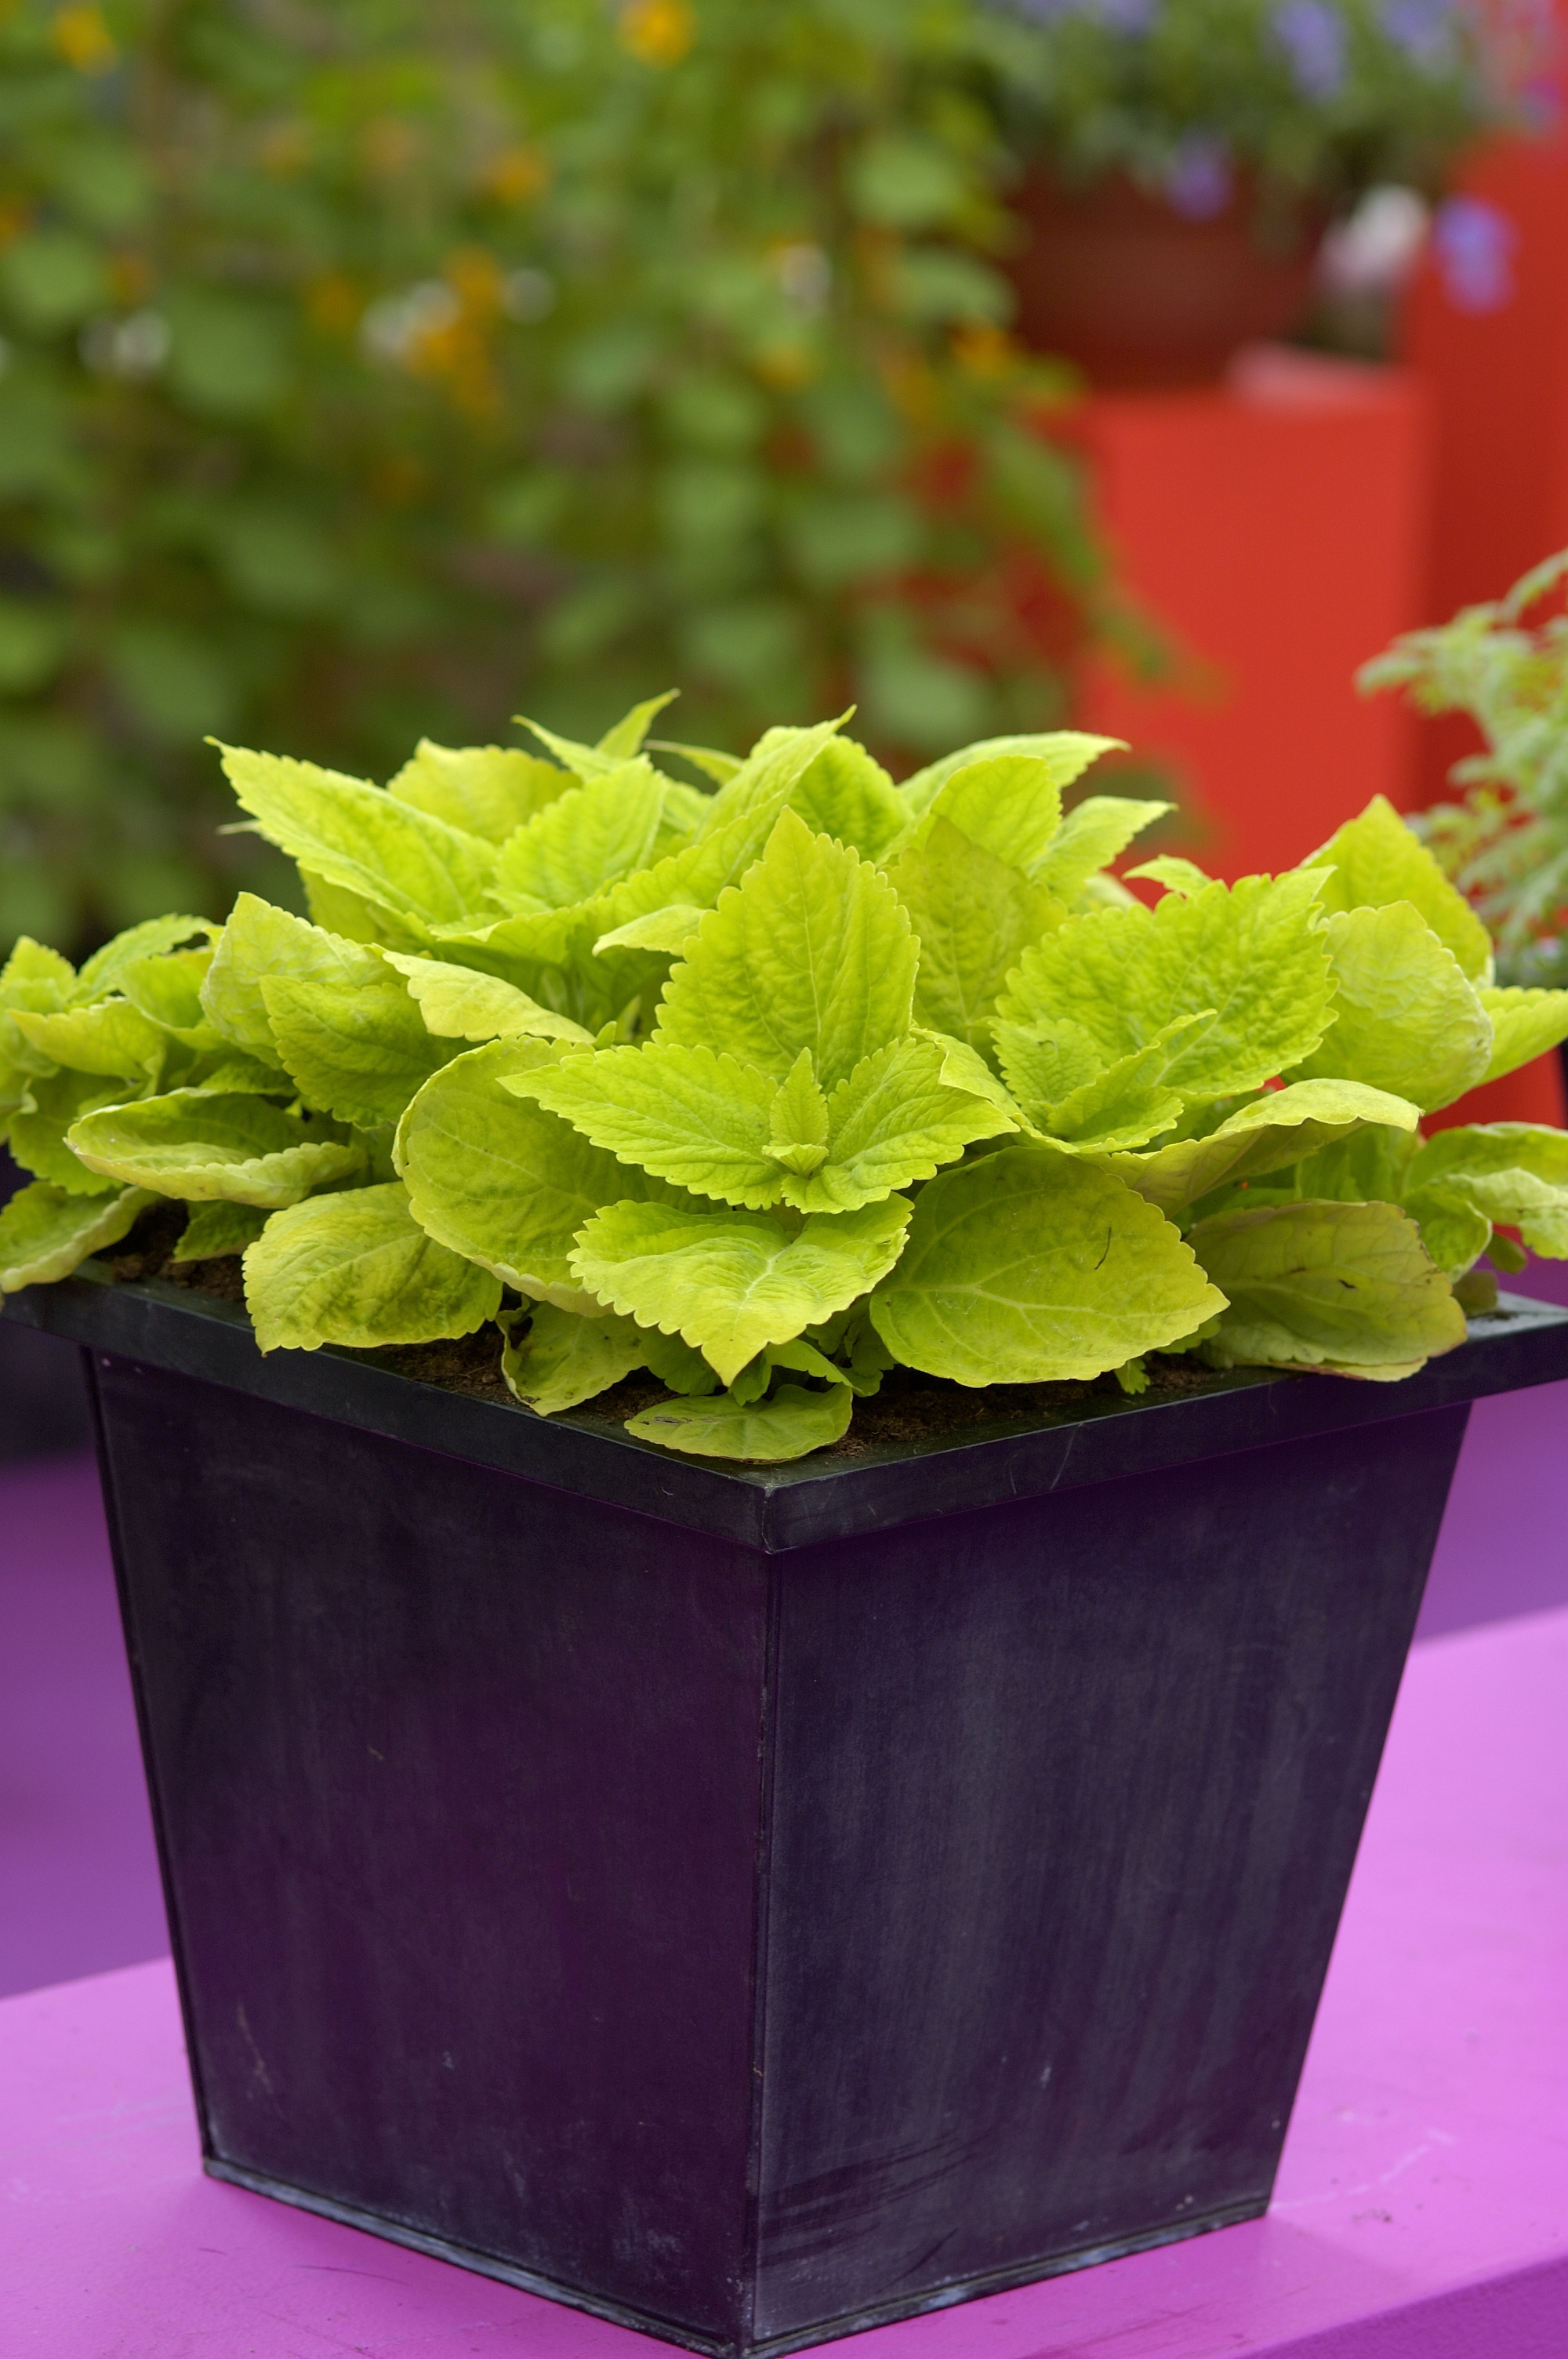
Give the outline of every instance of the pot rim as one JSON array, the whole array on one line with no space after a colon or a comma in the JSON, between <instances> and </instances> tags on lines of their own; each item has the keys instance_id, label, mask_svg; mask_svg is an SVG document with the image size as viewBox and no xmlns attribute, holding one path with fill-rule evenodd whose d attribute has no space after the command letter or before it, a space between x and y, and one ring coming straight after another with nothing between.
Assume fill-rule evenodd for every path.
<instances>
[{"instance_id":1,"label":"pot rim","mask_svg":"<svg viewBox=\"0 0 1568 2359\"><path fill-rule=\"evenodd\" d=\"M1502 1293L1496 1310L1470 1319L1468 1341L1394 1385L1258 1367L1210 1372L1203 1386L1163 1397L1090 1397L1050 1415L1004 1415L941 1438L815 1454L786 1464L763 1466L676 1455L586 1407L547 1418L395 1371L378 1352L335 1346L261 1355L243 1308L161 1279L117 1280L106 1263L88 1260L70 1277L3 1298L3 1315L103 1354L164 1369L701 1531L768 1555L1322 1433L1364 1426L1568 1377L1568 1309Z\"/></svg>"}]
</instances>

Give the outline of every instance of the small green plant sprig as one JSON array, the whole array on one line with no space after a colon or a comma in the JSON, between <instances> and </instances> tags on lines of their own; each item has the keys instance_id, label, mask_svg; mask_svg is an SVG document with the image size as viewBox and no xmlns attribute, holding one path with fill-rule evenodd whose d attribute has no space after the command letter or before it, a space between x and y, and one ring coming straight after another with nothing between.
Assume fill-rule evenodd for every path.
<instances>
[{"instance_id":1,"label":"small green plant sprig","mask_svg":"<svg viewBox=\"0 0 1568 2359\"><path fill-rule=\"evenodd\" d=\"M1527 572L1502 601L1465 608L1447 625L1407 634L1359 674L1363 689L1406 688L1418 710L1429 714L1464 712L1476 723L1486 749L1457 763L1449 776L1463 791L1457 801L1435 805L1412 821L1458 888L1469 897L1496 940L1500 973L1518 984L1557 980L1565 971L1563 932L1568 922L1568 614L1536 612L1550 602L1559 609L1568 574L1568 550Z\"/></svg>"},{"instance_id":2,"label":"small green plant sprig","mask_svg":"<svg viewBox=\"0 0 1568 2359\"><path fill-rule=\"evenodd\" d=\"M1295 872L1225 886L1169 857L1133 870L1162 889L1150 908L1108 871L1164 805L1091 794L1064 814L1062 799L1108 744L1076 733L992 740L944 757L899 785L837 724L769 730L745 759L680 746L706 791L656 767L645 734L666 699L651 699L592 747L537 730L550 755L424 744L385 789L287 758L227 748L223 766L250 821L299 864L310 920L243 894L222 929L178 916L132 930L81 969L26 940L0 975L0 1098L14 1155L37 1178L0 1217L0 1288L52 1281L121 1236L160 1195L190 1208L177 1259L243 1253L245 1297L261 1349L413 1344L503 1325L506 1380L528 1409L558 1414L643 1369L666 1388L629 1430L685 1452L779 1462L834 1441L893 1366L973 1387L1117 1375L1136 1392L1148 1353L1394 1379L1463 1339L1459 1282L1483 1252L1519 1260L1502 1222L1540 1251L1568 1256L1568 1136L1512 1124L1420 1135L1421 1116L1568 1036L1568 992L1495 988L1487 931L1411 832L1379 800Z\"/></svg>"},{"instance_id":3,"label":"small green plant sprig","mask_svg":"<svg viewBox=\"0 0 1568 2359\"><path fill-rule=\"evenodd\" d=\"M1484 38L1476 17L1452 0L997 0L996 15L1008 29L1001 82L1013 144L1023 153L1046 155L1069 181L1082 186L1119 169L1197 217L1219 210L1240 174L1275 194L1288 192L1328 210L1344 210L1370 185L1392 181L1435 189L1459 149L1510 112L1503 83L1530 71L1515 39Z\"/></svg>"}]
</instances>

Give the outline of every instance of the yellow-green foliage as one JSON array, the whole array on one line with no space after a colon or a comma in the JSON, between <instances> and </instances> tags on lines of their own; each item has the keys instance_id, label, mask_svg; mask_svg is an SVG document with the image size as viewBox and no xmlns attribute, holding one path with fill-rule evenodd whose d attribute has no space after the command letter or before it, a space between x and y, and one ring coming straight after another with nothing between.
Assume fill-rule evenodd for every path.
<instances>
[{"instance_id":1,"label":"yellow-green foliage","mask_svg":"<svg viewBox=\"0 0 1568 2359\"><path fill-rule=\"evenodd\" d=\"M0 973L0 1118L33 1181L0 1216L0 1291L60 1279L163 1195L189 1208L181 1258L243 1252L245 1297L261 1350L430 1343L500 1321L511 1389L535 1414L567 1411L640 1369L668 1388L631 1430L687 1452L780 1461L832 1443L892 1366L972 1387L1116 1375L1136 1394L1151 1352L1396 1380L1465 1336L1454 1288L1504 1223L1538 1252L1568 1255L1568 1137L1509 1124L1420 1136L1419 1115L1568 1035L1568 992L1498 991L1486 937L1420 841L1378 801L1298 870L1225 886L1184 862L1153 861L1164 897L1149 908L1087 860L1127 842L1164 807L1061 797L1106 743L1065 732L973 745L898 785L832 724L770 730L707 797L665 776L641 745L654 699L590 746L549 735L560 766L529 777L531 813L498 842L388 790L285 758L230 750L224 760L243 808L301 870L312 923L243 894L222 931L174 917L112 943L81 971L27 940Z\"/></svg>"}]
</instances>

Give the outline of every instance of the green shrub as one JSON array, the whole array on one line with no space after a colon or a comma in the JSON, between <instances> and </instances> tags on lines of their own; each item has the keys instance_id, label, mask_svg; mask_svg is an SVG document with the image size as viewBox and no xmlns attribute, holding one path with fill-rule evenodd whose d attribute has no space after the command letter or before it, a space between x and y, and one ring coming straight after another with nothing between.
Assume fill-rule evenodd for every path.
<instances>
[{"instance_id":1,"label":"green shrub","mask_svg":"<svg viewBox=\"0 0 1568 2359\"><path fill-rule=\"evenodd\" d=\"M283 757L230 750L224 761L243 810L299 866L314 921L243 894L222 930L178 916L135 929L82 968L26 940L0 976L0 1093L15 1156L37 1179L0 1217L0 1290L53 1280L124 1234L160 1195L189 1208L177 1260L244 1254L244 1292L261 1349L408 1344L468 1335L498 1318L512 1390L536 1413L566 1411L642 1369L666 1391L628 1420L633 1433L688 1452L788 1460L843 1435L855 1400L898 1367L970 1388L1098 1376L1141 1390L1151 1352L1395 1379L1464 1337L1454 1288L1483 1252L1519 1263L1503 1222L1539 1251L1568 1256L1568 1136L1509 1124L1420 1136L1420 1117L1568 1036L1568 993L1494 989L1487 932L1411 832L1379 800L1297 871L1227 886L1169 857L1134 870L1165 888L1151 910L1107 871L1162 806L1091 794L1064 818L1061 797L1107 743L1070 733L998 739L939 759L900 787L834 724L769 730L743 763L697 750L717 789L705 795L665 776L643 749L657 698L590 746L540 731L554 757L423 745L385 790Z\"/></svg>"},{"instance_id":2,"label":"green shrub","mask_svg":"<svg viewBox=\"0 0 1568 2359\"><path fill-rule=\"evenodd\" d=\"M1517 984L1557 982L1565 970L1564 932L1568 926L1568 616L1559 611L1530 619L1548 599L1559 604L1568 571L1568 551L1530 571L1502 601L1465 609L1447 625L1406 635L1360 673L1363 688L1407 687L1417 708L1428 714L1463 712L1476 723L1485 749L1460 761L1450 774L1463 796L1418 815L1416 824L1447 873L1471 899L1497 940L1500 968Z\"/></svg>"},{"instance_id":3,"label":"green shrub","mask_svg":"<svg viewBox=\"0 0 1568 2359\"><path fill-rule=\"evenodd\" d=\"M161 906L225 908L239 880L287 889L252 839L211 835L218 777L203 733L268 743L384 777L420 725L454 743L500 734L518 704L591 737L649 677L685 677L694 733L744 745L771 716L806 721L852 701L888 756L911 763L968 734L1048 723L1060 707L1060 655L1108 615L1074 468L1031 429L1057 382L1006 340L1007 289L990 264L1007 158L977 94L996 21L968 0L623 0L301 1L286 10L211 0L19 1L0 15L0 928L84 942Z\"/></svg>"}]
</instances>

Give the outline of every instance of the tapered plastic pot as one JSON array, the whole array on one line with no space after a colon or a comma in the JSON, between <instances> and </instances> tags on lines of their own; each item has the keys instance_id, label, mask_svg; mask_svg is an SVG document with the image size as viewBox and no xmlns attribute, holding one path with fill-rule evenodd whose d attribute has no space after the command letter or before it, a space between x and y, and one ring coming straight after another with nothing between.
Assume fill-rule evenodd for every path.
<instances>
[{"instance_id":1,"label":"tapered plastic pot","mask_svg":"<svg viewBox=\"0 0 1568 2359\"><path fill-rule=\"evenodd\" d=\"M87 1402L76 1353L70 1346L16 1321L0 1324L0 1463L86 1449L92 1440ZM4 1145L0 1145L0 1209L30 1177L18 1169Z\"/></svg>"},{"instance_id":2,"label":"tapered plastic pot","mask_svg":"<svg viewBox=\"0 0 1568 2359\"><path fill-rule=\"evenodd\" d=\"M365 1354L257 1354L241 1312L157 1282L119 1287L94 1272L12 1299L6 1311L84 1343L208 2170L705 2353L778 2352L1256 2215L1264 2209L1471 1398L1568 1375L1568 1313L1515 1300L1405 1384L1221 1375L1176 1397L1098 1400L931 1444L853 1447L774 1471L674 1459L588 1412L553 1420L415 1381Z\"/></svg>"}]
</instances>

